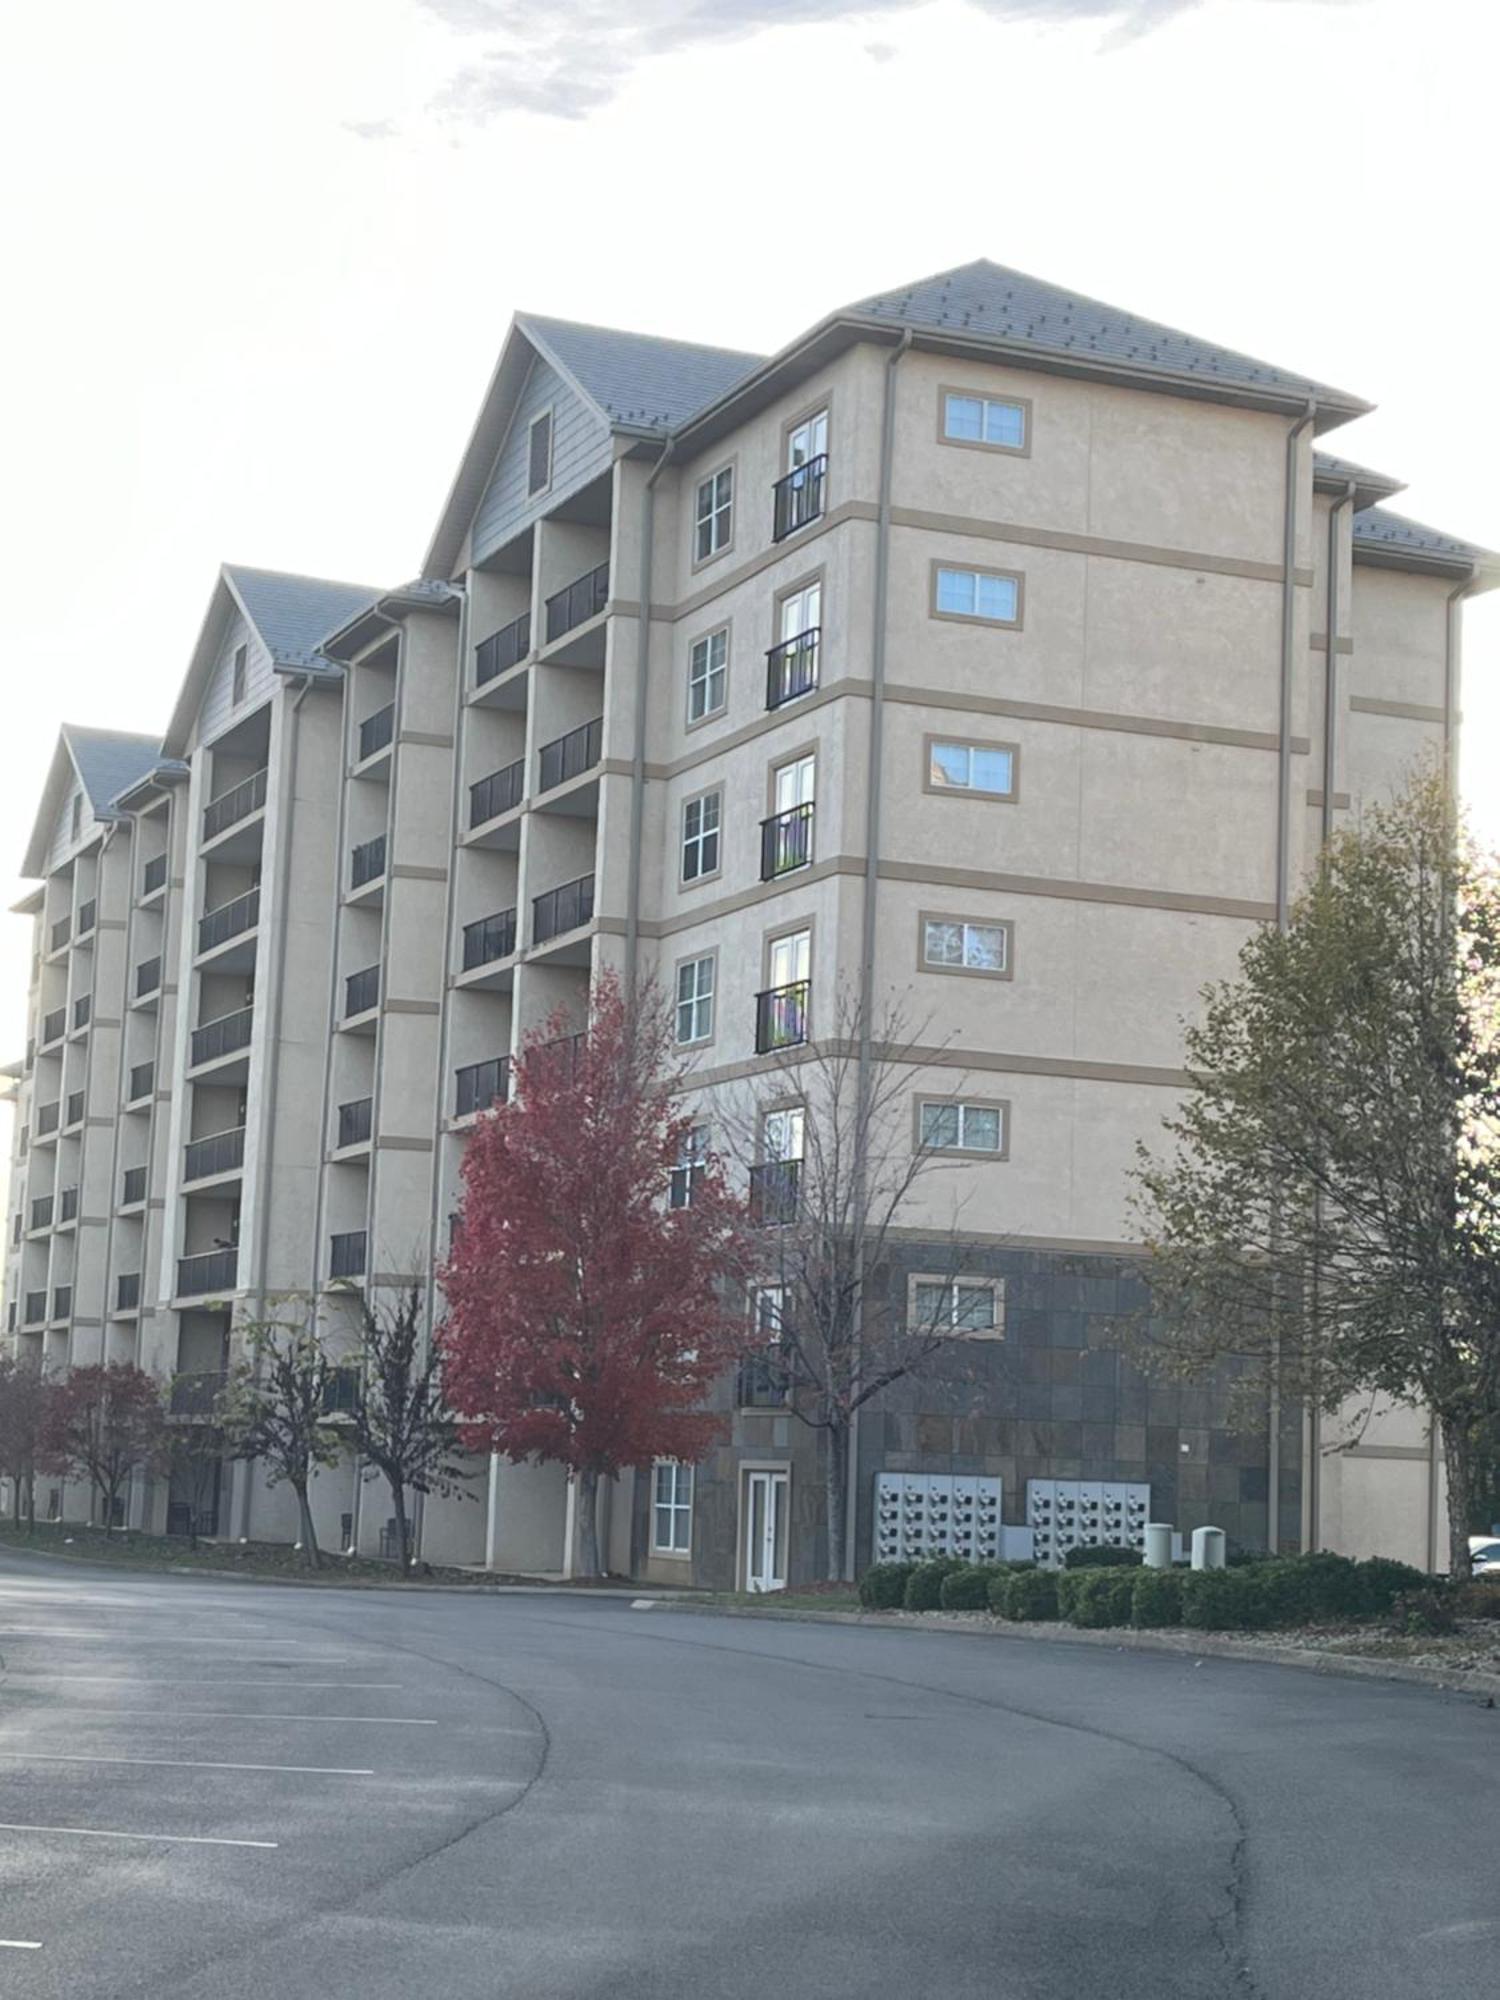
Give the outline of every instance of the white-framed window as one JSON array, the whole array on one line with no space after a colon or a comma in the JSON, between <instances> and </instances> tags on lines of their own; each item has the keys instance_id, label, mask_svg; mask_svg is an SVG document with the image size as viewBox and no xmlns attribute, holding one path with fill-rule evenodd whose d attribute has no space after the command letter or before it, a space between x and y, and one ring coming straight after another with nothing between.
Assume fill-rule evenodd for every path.
<instances>
[{"instance_id":1,"label":"white-framed window","mask_svg":"<svg viewBox=\"0 0 1500 2000\"><path fill-rule=\"evenodd\" d=\"M1005 1110L999 1103L959 1100L922 1101L919 1108L919 1133L922 1146L937 1150L999 1155L1006 1149Z\"/></svg>"},{"instance_id":2,"label":"white-framed window","mask_svg":"<svg viewBox=\"0 0 1500 2000\"><path fill-rule=\"evenodd\" d=\"M768 1162L800 1162L803 1157L805 1134L805 1108L799 1104L769 1110L763 1116L761 1126L761 1157Z\"/></svg>"},{"instance_id":3,"label":"white-framed window","mask_svg":"<svg viewBox=\"0 0 1500 2000\"><path fill-rule=\"evenodd\" d=\"M237 706L245 700L247 689L248 646L243 644L236 648L233 658L231 684L231 704Z\"/></svg>"},{"instance_id":4,"label":"white-framed window","mask_svg":"<svg viewBox=\"0 0 1500 2000\"><path fill-rule=\"evenodd\" d=\"M702 562L726 549L731 542L733 523L733 467L723 467L698 483L695 496L694 561Z\"/></svg>"},{"instance_id":5,"label":"white-framed window","mask_svg":"<svg viewBox=\"0 0 1500 2000\"><path fill-rule=\"evenodd\" d=\"M691 724L723 711L726 704L729 633L727 626L698 638L691 646L688 697L688 719Z\"/></svg>"},{"instance_id":6,"label":"white-framed window","mask_svg":"<svg viewBox=\"0 0 1500 2000\"><path fill-rule=\"evenodd\" d=\"M528 472L527 487L528 497L533 497L546 491L551 484L553 429L552 411L548 408L531 421L528 431Z\"/></svg>"},{"instance_id":7,"label":"white-framed window","mask_svg":"<svg viewBox=\"0 0 1500 2000\"><path fill-rule=\"evenodd\" d=\"M1020 586L1017 576L939 564L937 568L934 594L935 608L941 615L1001 624L1016 624L1019 618Z\"/></svg>"},{"instance_id":8,"label":"white-framed window","mask_svg":"<svg viewBox=\"0 0 1500 2000\"><path fill-rule=\"evenodd\" d=\"M1013 747L934 739L928 741L928 787L938 791L958 791L999 798L1012 798L1015 791L1016 756Z\"/></svg>"},{"instance_id":9,"label":"white-framed window","mask_svg":"<svg viewBox=\"0 0 1500 2000\"><path fill-rule=\"evenodd\" d=\"M669 1192L669 1207L680 1209L691 1205L696 1188L707 1170L709 1153L709 1126L703 1122L693 1122L684 1133L678 1151L677 1162L672 1171Z\"/></svg>"},{"instance_id":10,"label":"white-framed window","mask_svg":"<svg viewBox=\"0 0 1500 2000\"><path fill-rule=\"evenodd\" d=\"M751 1321L755 1344L769 1347L780 1341L784 1330L786 1288L779 1284L756 1287L751 1295Z\"/></svg>"},{"instance_id":11,"label":"white-framed window","mask_svg":"<svg viewBox=\"0 0 1500 2000\"><path fill-rule=\"evenodd\" d=\"M677 969L675 1012L675 1040L680 1046L707 1041L713 1036L716 969L716 959L712 953L683 962Z\"/></svg>"},{"instance_id":12,"label":"white-framed window","mask_svg":"<svg viewBox=\"0 0 1500 2000\"><path fill-rule=\"evenodd\" d=\"M828 409L824 408L811 414L797 423L787 434L786 465L789 473L826 455L828 447Z\"/></svg>"},{"instance_id":13,"label":"white-framed window","mask_svg":"<svg viewBox=\"0 0 1500 2000\"><path fill-rule=\"evenodd\" d=\"M1023 402L953 391L944 391L943 435L948 441L988 445L1000 449L1024 452L1027 442L1027 410Z\"/></svg>"},{"instance_id":14,"label":"white-framed window","mask_svg":"<svg viewBox=\"0 0 1500 2000\"><path fill-rule=\"evenodd\" d=\"M672 1460L656 1460L653 1469L653 1514L652 1545L654 1554L689 1555L691 1550L694 1467Z\"/></svg>"},{"instance_id":15,"label":"white-framed window","mask_svg":"<svg viewBox=\"0 0 1500 2000\"><path fill-rule=\"evenodd\" d=\"M1010 925L1006 923L982 923L943 917L924 917L922 956L924 965L931 968L1005 975L1010 969Z\"/></svg>"},{"instance_id":16,"label":"white-framed window","mask_svg":"<svg viewBox=\"0 0 1500 2000\"><path fill-rule=\"evenodd\" d=\"M719 864L722 793L716 789L686 801L682 809L681 879L685 884L716 874Z\"/></svg>"},{"instance_id":17,"label":"white-framed window","mask_svg":"<svg viewBox=\"0 0 1500 2000\"><path fill-rule=\"evenodd\" d=\"M1003 1289L998 1280L929 1277L918 1275L911 1279L907 1321L915 1332L946 1332L969 1337L999 1337L1003 1330Z\"/></svg>"}]
</instances>

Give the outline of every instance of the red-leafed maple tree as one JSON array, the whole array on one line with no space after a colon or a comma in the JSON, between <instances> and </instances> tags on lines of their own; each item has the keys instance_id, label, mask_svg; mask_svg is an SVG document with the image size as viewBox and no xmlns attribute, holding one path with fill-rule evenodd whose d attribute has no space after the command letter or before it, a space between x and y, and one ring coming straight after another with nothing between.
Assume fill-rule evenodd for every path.
<instances>
[{"instance_id":1,"label":"red-leafed maple tree","mask_svg":"<svg viewBox=\"0 0 1500 2000\"><path fill-rule=\"evenodd\" d=\"M513 1067L509 1100L478 1121L463 1163L464 1192L451 1255L440 1275L448 1306L440 1337L445 1355L445 1391L470 1448L565 1465L576 1482L579 1571L598 1575L597 1497L599 1480L662 1458L699 1460L723 1424L702 1407L710 1387L743 1346L742 1310L730 1295L742 1256L742 1213L713 1161L685 1170L679 1162L693 1121L682 1108L671 1052L671 1016L652 993L630 1006L612 974L595 986L588 1031L575 1037L559 1015L528 1040Z\"/></svg>"},{"instance_id":2,"label":"red-leafed maple tree","mask_svg":"<svg viewBox=\"0 0 1500 2000\"><path fill-rule=\"evenodd\" d=\"M131 1472L138 1467L154 1467L163 1449L167 1425L160 1384L132 1363L76 1366L56 1382L50 1398L45 1443L48 1458L60 1468L88 1479L102 1506L104 1527L113 1528L120 1499Z\"/></svg>"}]
</instances>

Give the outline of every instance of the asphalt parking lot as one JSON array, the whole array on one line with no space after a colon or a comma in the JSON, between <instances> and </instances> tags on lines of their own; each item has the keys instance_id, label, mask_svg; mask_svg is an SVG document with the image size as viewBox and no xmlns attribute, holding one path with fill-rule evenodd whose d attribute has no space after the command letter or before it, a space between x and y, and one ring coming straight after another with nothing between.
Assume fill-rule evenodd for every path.
<instances>
[{"instance_id":1,"label":"asphalt parking lot","mask_svg":"<svg viewBox=\"0 0 1500 2000\"><path fill-rule=\"evenodd\" d=\"M0 1994L24 2000L302 2000L302 1996L661 2000L785 1995L1028 2000L1460 2000L1495 1993L1500 1939L1492 1848L1500 1797L1500 1715L1462 1697L1246 1665L904 1631L738 1620L575 1597L317 1591L94 1571L0 1557Z\"/></svg>"}]
</instances>

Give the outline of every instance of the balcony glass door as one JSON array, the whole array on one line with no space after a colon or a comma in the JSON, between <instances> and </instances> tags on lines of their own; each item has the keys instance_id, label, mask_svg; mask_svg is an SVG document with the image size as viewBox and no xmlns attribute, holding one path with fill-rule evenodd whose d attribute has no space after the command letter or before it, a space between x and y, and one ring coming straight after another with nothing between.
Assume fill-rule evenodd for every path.
<instances>
[{"instance_id":1,"label":"balcony glass door","mask_svg":"<svg viewBox=\"0 0 1500 2000\"><path fill-rule=\"evenodd\" d=\"M782 599L780 639L785 643L817 630L820 625L821 597L821 583L814 582Z\"/></svg>"},{"instance_id":2,"label":"balcony glass door","mask_svg":"<svg viewBox=\"0 0 1500 2000\"><path fill-rule=\"evenodd\" d=\"M745 1588L754 1593L778 1591L786 1587L789 1474L778 1471L750 1471L745 1474L746 1481L743 1507Z\"/></svg>"},{"instance_id":3,"label":"balcony glass door","mask_svg":"<svg viewBox=\"0 0 1500 2000\"><path fill-rule=\"evenodd\" d=\"M762 1125L762 1149L765 1160L779 1162L802 1161L804 1139L804 1111L802 1106L792 1106L766 1113Z\"/></svg>"},{"instance_id":4,"label":"balcony glass door","mask_svg":"<svg viewBox=\"0 0 1500 2000\"><path fill-rule=\"evenodd\" d=\"M775 795L774 812L779 815L814 802L816 756L809 755L778 767L775 773Z\"/></svg>"},{"instance_id":5,"label":"balcony glass door","mask_svg":"<svg viewBox=\"0 0 1500 2000\"><path fill-rule=\"evenodd\" d=\"M788 434L786 471L790 472L826 454L828 434L828 412L824 408L799 424Z\"/></svg>"},{"instance_id":6,"label":"balcony glass door","mask_svg":"<svg viewBox=\"0 0 1500 2000\"><path fill-rule=\"evenodd\" d=\"M770 948L770 988L777 990L808 981L810 977L811 932L803 930L775 939Z\"/></svg>"}]
</instances>

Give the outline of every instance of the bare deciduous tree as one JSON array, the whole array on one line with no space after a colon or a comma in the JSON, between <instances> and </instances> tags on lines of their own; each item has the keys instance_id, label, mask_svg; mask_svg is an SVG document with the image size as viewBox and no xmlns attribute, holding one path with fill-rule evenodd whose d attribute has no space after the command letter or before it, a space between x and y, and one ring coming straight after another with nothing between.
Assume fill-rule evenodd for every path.
<instances>
[{"instance_id":1,"label":"bare deciduous tree","mask_svg":"<svg viewBox=\"0 0 1500 2000\"><path fill-rule=\"evenodd\" d=\"M442 1354L436 1343L424 1341L421 1288L415 1282L392 1301L362 1297L363 1367L359 1391L349 1415L349 1434L354 1447L367 1464L367 1476L382 1473L390 1489L395 1513L400 1567L404 1575L412 1561L408 1496L412 1493L458 1497L472 1493L461 1461L458 1425L450 1415L442 1395Z\"/></svg>"}]
</instances>

